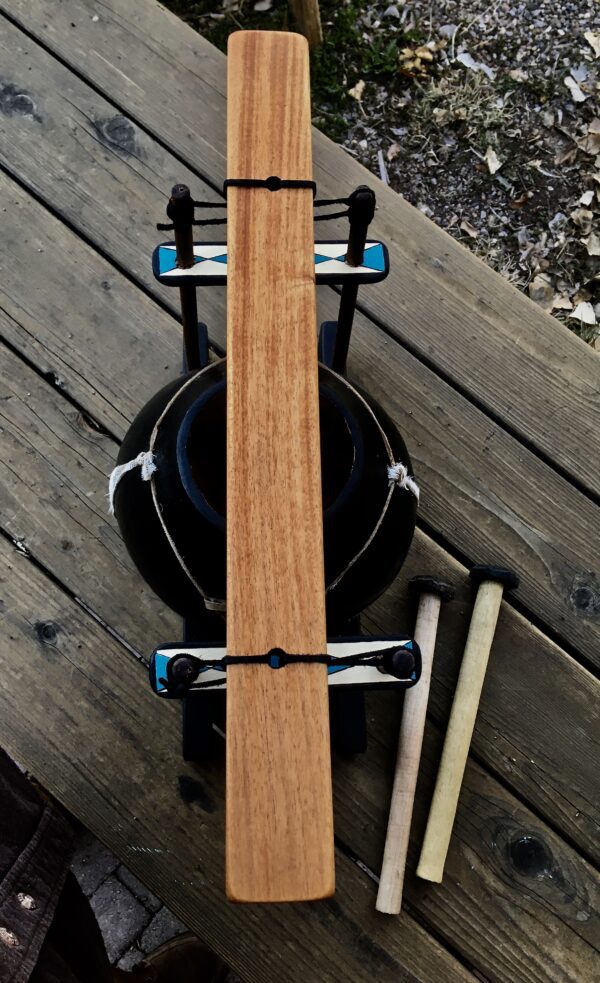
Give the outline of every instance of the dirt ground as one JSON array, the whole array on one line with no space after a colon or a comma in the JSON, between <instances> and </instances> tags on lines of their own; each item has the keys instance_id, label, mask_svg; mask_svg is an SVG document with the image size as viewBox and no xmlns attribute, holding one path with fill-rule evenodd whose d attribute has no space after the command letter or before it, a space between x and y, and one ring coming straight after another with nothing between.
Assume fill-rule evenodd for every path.
<instances>
[{"instance_id":1,"label":"dirt ground","mask_svg":"<svg viewBox=\"0 0 600 983\"><path fill-rule=\"evenodd\" d=\"M423 0L359 3L355 0L320 0L325 44L312 54L313 122L400 194L595 347L600 347L600 8L599 0L496 0L439 0L434 4ZM223 50L229 33L240 28L295 29L286 0L167 0L167 5Z\"/></svg>"}]
</instances>

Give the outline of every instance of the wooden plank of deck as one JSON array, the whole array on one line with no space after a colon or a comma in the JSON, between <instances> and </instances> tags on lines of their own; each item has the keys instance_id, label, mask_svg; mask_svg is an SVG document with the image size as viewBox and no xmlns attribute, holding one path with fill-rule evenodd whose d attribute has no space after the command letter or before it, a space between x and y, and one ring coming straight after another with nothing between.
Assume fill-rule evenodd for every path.
<instances>
[{"instance_id":1,"label":"wooden plank of deck","mask_svg":"<svg viewBox=\"0 0 600 983\"><path fill-rule=\"evenodd\" d=\"M362 291L363 308L399 339L497 418L505 419L520 437L597 496L600 486L596 462L600 449L600 411L589 399L597 391L597 364L588 347L385 186L376 181L380 207L372 231L389 243L393 273L384 290ZM92 21L85 0L69 0L57 6L50 0L0 0L0 7L107 94L129 114L174 149L183 160L218 187L224 178L225 58L217 50L158 4L142 2L133 7L125 0L105 0L98 21ZM338 196L341 189L375 179L342 151L315 130L315 175L322 195ZM479 357L483 346L487 357Z\"/></svg>"},{"instance_id":2,"label":"wooden plank of deck","mask_svg":"<svg viewBox=\"0 0 600 983\"><path fill-rule=\"evenodd\" d=\"M395 709L388 706L388 712L383 712L380 723L375 728L375 736L368 757L356 763L349 773L347 767L339 762L336 780L336 795L340 835L355 853L358 847L375 865L383 831L387 797L389 793L389 769L391 762ZM462 929L458 930L456 923L456 912L461 911L464 916L466 903L462 887L467 871L475 869L470 857L478 855L482 825L490 821L484 804L478 807L482 817L475 826L469 819L473 803L469 801L466 812L467 821L461 825L459 838L454 842L456 881L451 892L453 902L445 901L436 914L436 930L452 941L453 947L474 954L477 948L471 937L470 923L475 919L481 924L483 933L498 939L511 930L510 921L506 922L507 869L498 870L494 850L488 855L488 849L477 866L478 875L487 885L494 884L494 879L500 876L501 890L499 885L488 887L485 910L481 908L478 890L473 890L469 904L473 904L473 910L460 921ZM88 544L87 566L82 566L82 556L70 558L70 551L54 551L52 574L72 583L76 569L78 595L95 611L97 600L95 596L96 582L92 572L96 562L102 562L102 552L97 552L92 539ZM575 950L578 967L584 970L587 966L587 948L563 933L571 931L566 924L564 930L561 926L565 920L565 914L555 895L550 898L553 930L562 941L555 952L552 946L549 962L542 944L541 953L531 970L533 979L544 980L548 966L558 959L558 966L565 957L559 953L568 953L571 961ZM528 965L531 959L528 948L533 924L540 921L540 915L535 907L528 907L527 930L514 939L513 947L508 953L494 952L496 978L512 981L515 959L521 966ZM555 879L557 870L561 870L565 883L585 884L591 889L587 867L574 868L570 852L562 859L561 850L553 845L552 849L558 858L554 863ZM503 804L497 816L515 816L518 812L518 804L494 785L493 790L487 789L483 800L493 799ZM16 380L13 390L14 397L18 396L20 383L21 392L32 392L32 372L28 369L26 376L20 379L15 365L8 364L8 376ZM40 516L37 536L25 536L26 544L37 539L35 553L36 559L53 548L50 542L44 543L43 522L44 516ZM61 509L65 518L65 536L70 536L74 521L81 521L78 508L79 492L75 493L73 523L67 519L73 506L62 509L61 503L57 500L57 508ZM523 748L522 757L535 754L548 742L545 723L542 718L540 734L535 749L527 746ZM6 428L11 436L20 431L33 435L35 429L30 416L26 416L21 425L13 423ZM421 917L427 917L427 905L432 903L427 892L423 898L419 888L415 888L413 904L417 905ZM57 390L35 396L35 404L41 408L55 401L60 404L62 398ZM523 684L518 658L513 658L516 665L513 684L509 679L503 678L503 688L518 690ZM522 905L523 880L518 871L515 880L514 894L510 891L511 905ZM520 710L525 723L528 713L535 721L535 689L531 696L532 703L527 707L527 693L522 694L526 706ZM59 499L61 484L69 484L64 479L67 475L57 477L55 485L49 484L48 497ZM15 528L28 532L25 508L15 519ZM71 239L73 251L92 251L78 243L73 235L65 230L65 240ZM517 830L525 835L530 827L532 819L524 813ZM566 686L565 691L566 736L573 725L568 719L569 690ZM518 656L520 649L518 636L514 642L510 637L506 650ZM553 835L538 822L534 825L537 833L541 831L544 842L549 842ZM97 487L100 498L103 490L101 476L98 470L89 491ZM51 443L43 430L37 437L40 456L45 443ZM45 416L55 426L61 427L59 414L52 414L46 409ZM24 460L31 456L31 435L26 442L22 454ZM51 457L63 461L68 467L68 456L57 449ZM534 781L554 781L554 774L548 780L543 766ZM19 457L9 462L12 472L20 472ZM510 719L501 736L510 745ZM33 479L44 487L43 472L35 470ZM128 627L121 621L120 632L138 633L140 629ZM112 599L101 595L100 599L110 614ZM585 674L577 667L576 689L585 679ZM502 700L491 709L499 717L503 712ZM531 772L522 787L526 795L533 778ZM22 488L14 497L13 502L23 496L25 506L29 504ZM151 623L144 627L154 642L156 638ZM35 227L40 228L43 210L36 206L39 213ZM53 538L57 535L57 527L51 526L47 535ZM133 626L138 621L133 605L130 617ZM65 438L69 441L73 440L72 429L66 428ZM565 739L557 735L557 754ZM64 557L62 570L56 566L57 558ZM549 898L544 894L543 905L545 912L549 904ZM443 914L446 904L451 912L447 920ZM565 774L565 768L559 761L558 774ZM559 662L557 686L565 677L561 676ZM495 906L495 897L503 899L499 908ZM109 583L112 579L110 567L105 578ZM455 616L459 624L461 619L460 607ZM128 285L132 299L136 291L132 286ZM507 609L505 617L512 618L516 617ZM547 671L548 661L537 672ZM104 265L104 261L96 259L99 269ZM38 387L49 387L47 383L37 382ZM58 225L57 221L48 217L48 222ZM475 791L479 784L478 780L471 788ZM527 644L528 638L525 634L521 639ZM66 255L71 255L71 249L65 248ZM575 721L579 713L575 707ZM502 680L502 669L497 668ZM379 710L386 705L382 700ZM540 707L540 718L545 708ZM426 795L420 801L426 803ZM94 282L101 282L97 276ZM110 687L110 679L105 683ZM549 787L548 798L552 794ZM69 480L73 482L72 473Z\"/></svg>"},{"instance_id":3,"label":"wooden plank of deck","mask_svg":"<svg viewBox=\"0 0 600 983\"><path fill-rule=\"evenodd\" d=\"M156 600L135 571L114 522L106 513L106 478L117 456L117 443L90 424L80 411L15 355L4 349L0 375L0 502L4 533L25 546L37 563L80 599L143 658L155 642L178 639L180 620ZM595 799L596 775L594 746L599 742L597 681L509 607L500 621L475 732L473 752L552 824L589 855L598 857L598 805ZM406 586L409 578L424 570L433 570L457 586L456 601L445 608L430 703L431 717L441 725L447 716L465 637L472 592L464 569L423 534L418 532L406 565L391 591L375 604L367 618L372 630L384 634L406 630L413 621ZM382 702L379 709L393 729L397 716L395 702ZM361 785L362 760L354 761L352 784ZM380 804L383 817L389 793L383 789ZM40 489L43 489L44 509L39 509Z\"/></svg>"},{"instance_id":4,"label":"wooden plank of deck","mask_svg":"<svg viewBox=\"0 0 600 983\"><path fill-rule=\"evenodd\" d=\"M519 599L541 620L588 659L600 659L600 626L594 601L598 587L594 575L600 532L597 507L411 354L397 348L366 320L359 319L351 350L350 375L373 392L398 423L407 440L423 490L421 516L463 556L476 560L493 557L515 567L523 579ZM148 135L135 128L133 142L140 148L137 156L97 143L98 121L114 119L112 106L9 24L0 42L3 61L29 90L45 126L20 116L4 118L0 138L0 160L100 249L113 255L134 278L151 284L149 256L159 237L153 225L162 206L159 177L165 171L165 187L169 187L178 166ZM104 338L105 355L96 362L98 383L112 407L116 385L128 388L140 407L155 385L157 363L145 394L131 365L137 357L144 366L153 360L153 349L143 342L149 326L138 331L140 311L131 310L132 337L119 354L114 345L114 332ZM59 323L65 298L53 288L60 259L57 247L32 256L31 243L18 226L7 254L7 273L18 284L22 264L38 263L35 281L45 277L43 302ZM63 370L63 343L44 317L30 329L36 340L23 333L22 299L20 290L5 305L21 323L6 336L18 347L45 344L57 374L73 385ZM207 289L200 294L201 310L217 340L224 341L222 292ZM88 359L93 325L82 324L78 342L84 363L76 387L88 389L93 371ZM335 318L335 296L326 290L322 314ZM173 321L173 354L166 380L179 360L177 327ZM125 218L128 200L134 203L135 230ZM87 272L73 267L73 286ZM109 276L106 303L113 304ZM112 363L108 379L104 373L105 363ZM62 181L56 167L61 161ZM21 55L27 45L28 59Z\"/></svg>"},{"instance_id":5,"label":"wooden plank of deck","mask_svg":"<svg viewBox=\"0 0 600 983\"><path fill-rule=\"evenodd\" d=\"M0 737L4 746L124 861L202 939L229 962L245 981L317 983L374 977L392 983L429 983L433 979L470 983L475 978L408 915L401 922L377 918L374 908L374 884L349 859L338 856L339 895L330 904L243 907L227 904L223 897L223 768L220 760L198 770L180 759L178 708L150 694L143 668L92 617L44 576L26 556L0 537L0 570L5 638L11 644L10 672L3 671L0 687ZM47 626L43 639L38 628Z\"/></svg>"}]
</instances>

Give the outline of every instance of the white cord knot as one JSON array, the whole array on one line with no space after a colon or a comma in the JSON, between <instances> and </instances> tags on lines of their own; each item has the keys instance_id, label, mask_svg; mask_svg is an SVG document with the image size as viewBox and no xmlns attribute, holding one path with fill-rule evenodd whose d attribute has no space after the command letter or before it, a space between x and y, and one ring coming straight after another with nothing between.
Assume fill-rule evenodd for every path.
<instances>
[{"instance_id":1,"label":"white cord knot","mask_svg":"<svg viewBox=\"0 0 600 983\"><path fill-rule=\"evenodd\" d=\"M418 502L420 495L420 490L418 485L414 478L408 474L408 470L406 466L400 462L396 462L388 467L388 478L391 483L395 483L401 488L407 490L413 494Z\"/></svg>"},{"instance_id":2,"label":"white cord knot","mask_svg":"<svg viewBox=\"0 0 600 983\"><path fill-rule=\"evenodd\" d=\"M110 514L114 514L114 498L118 484L124 474L138 467L141 467L141 477L143 481L149 481L153 473L158 469L154 461L154 455L152 451L143 451L136 458L124 464L116 466L110 474L108 491L109 509Z\"/></svg>"}]
</instances>

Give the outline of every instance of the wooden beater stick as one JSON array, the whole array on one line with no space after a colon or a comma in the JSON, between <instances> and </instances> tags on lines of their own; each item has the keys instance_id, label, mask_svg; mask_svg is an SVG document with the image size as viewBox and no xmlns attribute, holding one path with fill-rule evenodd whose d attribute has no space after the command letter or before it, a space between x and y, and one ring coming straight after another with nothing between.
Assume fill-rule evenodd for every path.
<instances>
[{"instance_id":1,"label":"wooden beater stick","mask_svg":"<svg viewBox=\"0 0 600 983\"><path fill-rule=\"evenodd\" d=\"M441 882L463 777L481 695L486 670L504 590L518 588L519 578L513 571L499 567L479 565L470 570L470 576L479 586L450 716L417 872L417 876L430 881Z\"/></svg>"},{"instance_id":2,"label":"wooden beater stick","mask_svg":"<svg viewBox=\"0 0 600 983\"><path fill-rule=\"evenodd\" d=\"M394 781L382 868L375 910L389 914L398 914L401 909L404 876L410 829L429 693L433 658L441 603L452 599L454 592L450 584L425 576L412 578L409 584L411 592L420 594L414 637L421 650L422 670L419 683L405 693Z\"/></svg>"},{"instance_id":3,"label":"wooden beater stick","mask_svg":"<svg viewBox=\"0 0 600 983\"><path fill-rule=\"evenodd\" d=\"M326 653L325 601L314 256L312 187L281 188L228 186L227 385L227 651L230 656L263 655L278 647L290 654L310 655ZM231 900L273 902L317 899L332 894L334 886L334 854L327 670L324 664L298 662L275 670L264 664L233 664L227 671L226 847L226 891ZM264 181L270 177L305 182L313 180L308 45L299 34L245 31L231 35L228 48L228 179Z\"/></svg>"}]
</instances>

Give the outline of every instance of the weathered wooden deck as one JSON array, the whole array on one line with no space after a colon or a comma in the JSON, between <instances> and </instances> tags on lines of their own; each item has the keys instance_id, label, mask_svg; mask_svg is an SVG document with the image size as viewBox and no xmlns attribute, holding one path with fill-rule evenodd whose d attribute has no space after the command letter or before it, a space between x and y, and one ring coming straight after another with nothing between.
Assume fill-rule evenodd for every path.
<instances>
[{"instance_id":1,"label":"weathered wooden deck","mask_svg":"<svg viewBox=\"0 0 600 983\"><path fill-rule=\"evenodd\" d=\"M394 589L369 612L368 626L386 631L410 625L405 586L412 575L432 570L458 584L457 600L443 612L409 866L414 867L472 601L465 570L472 562L495 560L518 569L523 583L513 602L503 606L443 885L408 880L404 912L399 919L376 915L374 879L382 854L398 718L396 703L383 693L369 699L370 745L366 756L334 763L338 886L335 900L314 905L250 908L227 905L223 889L223 761L199 770L180 760L178 709L151 696L142 659L157 642L179 636L178 620L156 602L134 571L106 506L106 481L126 426L149 395L178 372L181 347L173 294L153 281L149 262L167 191L175 181L187 181L196 197L216 197L225 173L224 56L151 0L0 0L1 377L0 386L1 615L0 742L136 872L183 920L249 981L415 980L589 983L598 977L598 837L598 708L594 672L600 660L599 518L599 362L588 348L390 191L376 183L380 207L373 231L390 245L392 274L382 287L364 288L349 366L350 376L378 397L406 437L423 491L419 527L408 561ZM325 197L374 179L323 136L315 134L316 179ZM224 343L224 296L212 289L200 300L216 346ZM322 287L322 317L334 315L336 296Z\"/></svg>"}]
</instances>

